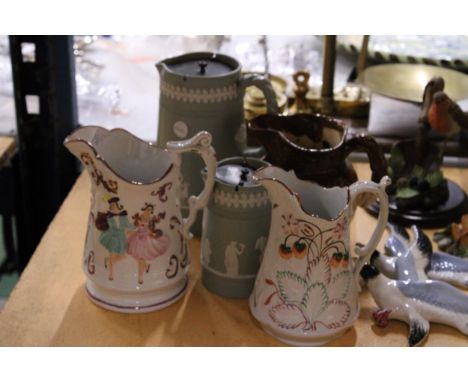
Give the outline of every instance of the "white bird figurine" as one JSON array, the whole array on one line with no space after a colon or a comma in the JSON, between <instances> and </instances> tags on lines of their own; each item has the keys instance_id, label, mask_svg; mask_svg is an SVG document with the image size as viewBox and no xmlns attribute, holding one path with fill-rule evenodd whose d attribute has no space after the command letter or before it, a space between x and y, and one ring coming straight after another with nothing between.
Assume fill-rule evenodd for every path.
<instances>
[{"instance_id":1,"label":"white bird figurine","mask_svg":"<svg viewBox=\"0 0 468 382\"><path fill-rule=\"evenodd\" d=\"M456 328L468 336L468 295L443 281L427 279L438 277L463 286L467 286L468 274L468 261L456 258L447 254L433 254L431 241L418 226L412 226L413 237L411 241L408 234L403 227L396 225L389 225L391 233L385 244L385 250L389 256L383 256L376 250L371 259L371 265L366 265L361 272L370 292L380 309L372 315L378 326L387 326L389 319L396 319L406 322L410 327L408 342L410 346L418 345L427 337L429 330L429 322L435 322L445 324Z\"/></svg>"},{"instance_id":2,"label":"white bird figurine","mask_svg":"<svg viewBox=\"0 0 468 382\"><path fill-rule=\"evenodd\" d=\"M464 288L468 288L468 260L464 259L442 252L433 252L430 240L420 228L416 226L412 226L413 239L411 241L407 232L402 226L394 225L389 225L390 234L385 244L385 251L388 256L380 255L377 251L373 256L371 262L375 266L388 277L400 280L423 281L429 279L436 279L441 281L445 281Z\"/></svg>"},{"instance_id":3,"label":"white bird figurine","mask_svg":"<svg viewBox=\"0 0 468 382\"><path fill-rule=\"evenodd\" d=\"M420 345L429 333L430 322L442 323L456 328L464 334L468 336L468 296L456 288L444 282L435 280L416 281L402 280L392 280L384 275L373 265L365 265L361 271L361 275L367 283L369 290L380 309L372 315L379 326L385 327L390 319L396 319L407 323L409 327L408 344L412 346Z\"/></svg>"}]
</instances>

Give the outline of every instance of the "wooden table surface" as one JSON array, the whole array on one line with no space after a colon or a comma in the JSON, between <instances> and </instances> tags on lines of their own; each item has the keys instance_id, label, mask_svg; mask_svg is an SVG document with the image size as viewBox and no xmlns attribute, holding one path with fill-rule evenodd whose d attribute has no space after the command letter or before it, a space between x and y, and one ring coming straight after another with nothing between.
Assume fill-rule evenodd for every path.
<instances>
[{"instance_id":1,"label":"wooden table surface","mask_svg":"<svg viewBox=\"0 0 468 382\"><path fill-rule=\"evenodd\" d=\"M1 167L4 163L4 162L11 158L12 154L15 152L16 148L16 143L15 138L8 136L0 136L0 165Z\"/></svg>"},{"instance_id":2,"label":"wooden table surface","mask_svg":"<svg viewBox=\"0 0 468 382\"><path fill-rule=\"evenodd\" d=\"M199 240L195 239L189 244L192 256L188 293L175 304L161 311L135 315L110 312L94 305L86 295L84 287L85 277L81 269L82 257L90 199L89 194L90 185L88 175L82 173L47 231L0 316L0 345L19 346L182 346L279 346L283 344L266 334L249 312L247 300L236 300L223 298L209 292L203 286L200 279ZM371 316L377 306L365 288L361 296L361 316L342 337L331 342L328 346L407 346L407 324L392 320L387 327L382 329L373 324ZM430 335L424 346L468 346L468 338L451 327L431 323ZM376 220L359 208L351 226L351 242L366 242ZM468 191L468 170L452 168L444 170L447 177L455 181L464 189ZM368 164L354 164L362 180L370 177ZM383 239L378 247L383 250Z\"/></svg>"}]
</instances>

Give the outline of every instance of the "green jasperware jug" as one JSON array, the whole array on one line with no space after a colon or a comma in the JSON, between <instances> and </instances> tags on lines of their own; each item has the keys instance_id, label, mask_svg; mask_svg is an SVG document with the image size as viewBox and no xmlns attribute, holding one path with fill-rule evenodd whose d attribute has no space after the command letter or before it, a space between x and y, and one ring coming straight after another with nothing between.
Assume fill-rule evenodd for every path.
<instances>
[{"instance_id":1,"label":"green jasperware jug","mask_svg":"<svg viewBox=\"0 0 468 382\"><path fill-rule=\"evenodd\" d=\"M276 115L279 111L274 91L269 80L262 75L241 73L241 64L235 59L226 55L207 52L195 52L167 59L156 64L160 77L160 95L159 122L157 144L163 148L168 141L184 139L204 130L209 132L213 138L213 144L219 160L229 157L242 155L247 148L245 139L243 99L246 87L255 86L262 90L267 101L267 111ZM203 189L203 182L199 175L204 166L203 162L194 154L185 154L190 156L183 164L181 169L183 186L179 196L183 210L188 210L188 196ZM201 220L199 216L192 230L198 237L201 232Z\"/></svg>"},{"instance_id":2,"label":"green jasperware jug","mask_svg":"<svg viewBox=\"0 0 468 382\"><path fill-rule=\"evenodd\" d=\"M213 191L208 204L204 207L201 242L202 283L209 291L228 298L248 298L253 288L258 269L261 263L264 249L267 242L270 225L271 205L266 189L251 178L257 169L270 165L261 159L242 157L232 157L218 162L217 166ZM207 175L206 169L202 174Z\"/></svg>"}]
</instances>

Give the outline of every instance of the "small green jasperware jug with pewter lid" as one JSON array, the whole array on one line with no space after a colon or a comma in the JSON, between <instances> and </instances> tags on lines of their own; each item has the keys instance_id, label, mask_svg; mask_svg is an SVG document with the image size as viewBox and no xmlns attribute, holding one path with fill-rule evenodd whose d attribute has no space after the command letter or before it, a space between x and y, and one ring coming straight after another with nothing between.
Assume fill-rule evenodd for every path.
<instances>
[{"instance_id":1,"label":"small green jasperware jug with pewter lid","mask_svg":"<svg viewBox=\"0 0 468 382\"><path fill-rule=\"evenodd\" d=\"M265 188L252 179L254 172L260 168L270 165L266 162L257 158L241 157L231 157L218 162L213 190L210 199L204 209L202 229L201 246L202 283L211 292L229 298L248 298L253 288L256 276L262 260L263 253L268 237L270 225L271 206L269 197ZM205 168L203 176L208 176Z\"/></svg>"}]
</instances>

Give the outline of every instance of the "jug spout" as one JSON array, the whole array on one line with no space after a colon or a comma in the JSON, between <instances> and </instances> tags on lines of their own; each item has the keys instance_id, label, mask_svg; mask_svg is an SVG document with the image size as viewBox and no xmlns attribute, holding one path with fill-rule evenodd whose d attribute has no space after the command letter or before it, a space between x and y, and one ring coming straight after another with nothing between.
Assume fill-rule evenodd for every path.
<instances>
[{"instance_id":1,"label":"jug spout","mask_svg":"<svg viewBox=\"0 0 468 382\"><path fill-rule=\"evenodd\" d=\"M118 189L118 183L112 172L102 160L96 148L103 139L107 133L107 130L103 128L95 126L85 126L77 129L64 140L64 145L82 164L84 169L86 169L97 185L102 184L106 191L113 194L116 194Z\"/></svg>"},{"instance_id":2,"label":"jug spout","mask_svg":"<svg viewBox=\"0 0 468 382\"><path fill-rule=\"evenodd\" d=\"M100 136L105 133L105 129L95 126L85 126L77 129L64 140L64 146L76 157L83 163L82 152L92 153L94 154L93 146L93 142L99 139Z\"/></svg>"},{"instance_id":3,"label":"jug spout","mask_svg":"<svg viewBox=\"0 0 468 382\"><path fill-rule=\"evenodd\" d=\"M293 170L287 171L277 167L273 166L260 169L254 174L254 179L265 187L269 193L272 204L276 204L292 211L297 211L305 216L319 216L326 219L335 219L339 216L346 206L348 202L349 196L348 188L335 187L326 189L314 182L299 179L296 175Z\"/></svg>"},{"instance_id":4,"label":"jug spout","mask_svg":"<svg viewBox=\"0 0 468 382\"><path fill-rule=\"evenodd\" d=\"M159 73L161 74L162 71L165 67L165 63L164 61L160 61L154 65L156 66L156 67Z\"/></svg>"},{"instance_id":5,"label":"jug spout","mask_svg":"<svg viewBox=\"0 0 468 382\"><path fill-rule=\"evenodd\" d=\"M294 172L287 172L279 168L271 166L267 166L257 170L253 176L253 179L264 187L268 191L272 204L277 204L281 201L284 201L287 194L293 194L289 185L292 181L288 178L295 178Z\"/></svg>"},{"instance_id":6,"label":"jug spout","mask_svg":"<svg viewBox=\"0 0 468 382\"><path fill-rule=\"evenodd\" d=\"M173 159L171 153L139 138L127 131L119 128L108 130L104 128L95 126L85 126L77 129L65 139L64 144L70 152L78 158L89 171L111 177L115 179L120 179L122 183L140 185L149 185L159 181L168 173L173 166Z\"/></svg>"}]
</instances>

